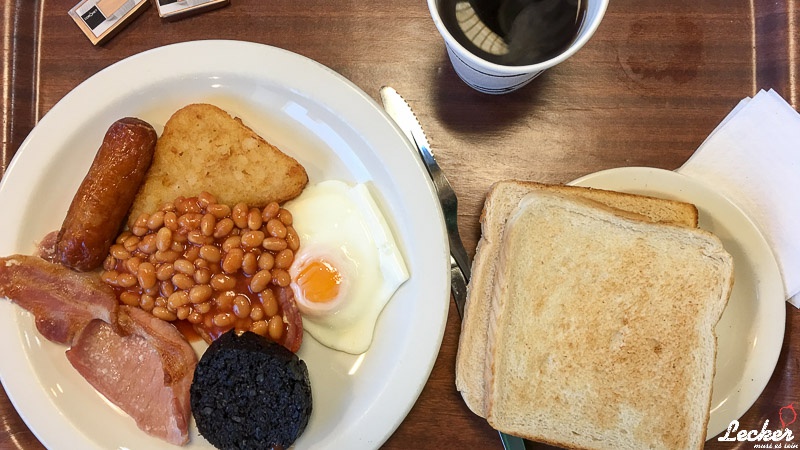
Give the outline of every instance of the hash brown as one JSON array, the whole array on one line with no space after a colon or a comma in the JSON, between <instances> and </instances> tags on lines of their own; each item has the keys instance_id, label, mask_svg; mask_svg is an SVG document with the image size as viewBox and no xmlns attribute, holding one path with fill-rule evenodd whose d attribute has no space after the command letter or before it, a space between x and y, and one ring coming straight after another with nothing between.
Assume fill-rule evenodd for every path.
<instances>
[{"instance_id":1,"label":"hash brown","mask_svg":"<svg viewBox=\"0 0 800 450\"><path fill-rule=\"evenodd\" d=\"M273 201L281 203L299 195L309 180L304 167L296 160L268 142L236 117L214 105L198 103L188 105L175 112L166 123L162 134L157 142L153 162L137 195L128 217L129 227L141 213L149 213L180 196L191 197L205 191L214 195L218 202L230 205L243 202L250 206L262 207Z\"/></svg>"}]
</instances>

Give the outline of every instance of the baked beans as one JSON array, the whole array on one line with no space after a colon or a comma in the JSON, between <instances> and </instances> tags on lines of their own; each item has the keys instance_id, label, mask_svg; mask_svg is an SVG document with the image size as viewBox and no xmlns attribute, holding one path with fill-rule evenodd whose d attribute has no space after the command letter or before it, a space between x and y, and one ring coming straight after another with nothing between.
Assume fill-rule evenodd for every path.
<instances>
[{"instance_id":1,"label":"baked beans","mask_svg":"<svg viewBox=\"0 0 800 450\"><path fill-rule=\"evenodd\" d=\"M261 209L241 203L231 206L218 203L213 195L204 192L195 197L179 197L152 214L139 216L132 227L119 235L103 265L102 280L116 289L120 303L139 307L166 321L182 320L192 324L199 335L209 342L231 328L241 331L249 330L280 343L288 331L274 288L287 286L291 280L287 271L299 246L299 240L293 227L291 213L273 202Z\"/></svg>"}]
</instances>

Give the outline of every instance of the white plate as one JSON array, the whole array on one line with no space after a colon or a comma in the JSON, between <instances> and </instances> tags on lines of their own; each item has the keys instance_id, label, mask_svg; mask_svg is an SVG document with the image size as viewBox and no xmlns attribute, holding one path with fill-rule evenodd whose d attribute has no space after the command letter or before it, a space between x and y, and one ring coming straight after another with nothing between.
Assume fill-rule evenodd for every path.
<instances>
[{"instance_id":1,"label":"white plate","mask_svg":"<svg viewBox=\"0 0 800 450\"><path fill-rule=\"evenodd\" d=\"M739 419L755 402L771 377L782 347L785 323L785 302L781 275L769 246L756 226L737 206L699 181L672 171L652 168L628 167L601 171L575 180L571 184L685 201L695 204L699 211L699 227L717 235L734 260L734 285L729 302L716 328L718 339L718 350L707 439L712 438L727 428L731 421Z\"/></svg>"},{"instance_id":2,"label":"white plate","mask_svg":"<svg viewBox=\"0 0 800 450\"><path fill-rule=\"evenodd\" d=\"M59 228L72 197L87 170L108 126L118 118L135 115L153 124L159 134L171 113L191 102L211 102L229 111L306 166L311 183L332 179L368 183L393 228L409 267L410 278L397 292L379 317L375 339L368 352L359 357L328 350L306 335L299 355L308 365L312 385L313 411L306 431L296 443L296 448L376 448L394 432L415 402L430 373L441 343L449 304L448 252L443 218L426 171L409 142L373 99L332 70L299 55L259 44L229 41L200 41L163 47L130 57L96 74L69 93L45 116L21 146L0 186L3 219L0 223L0 255L33 252L35 242L47 232ZM113 449L176 448L140 432L131 419L111 406L72 369L64 355L65 347L40 339L29 314L7 301L0 302L0 379L19 413L38 438L49 448ZM193 428L190 448L212 448Z\"/></svg>"}]
</instances>

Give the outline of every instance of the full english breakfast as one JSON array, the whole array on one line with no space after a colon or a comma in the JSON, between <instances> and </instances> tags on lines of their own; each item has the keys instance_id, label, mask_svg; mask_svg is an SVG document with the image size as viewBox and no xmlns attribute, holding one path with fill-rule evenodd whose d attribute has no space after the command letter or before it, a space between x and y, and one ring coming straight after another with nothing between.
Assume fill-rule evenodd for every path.
<instances>
[{"instance_id":1,"label":"full english breakfast","mask_svg":"<svg viewBox=\"0 0 800 450\"><path fill-rule=\"evenodd\" d=\"M151 125L138 119L124 118L111 125L59 231L43 237L36 256L14 255L0 259L0 293L33 314L37 330L48 339L67 346L66 357L78 373L102 395L129 415L144 432L176 445L188 443L191 414L202 436L219 448L246 444L288 447L304 432L312 407L308 370L297 356L305 332L330 349L358 355L368 351L379 315L396 290L410 277L400 248L368 184L328 180L310 184L304 167L228 113L212 105L193 104L174 112L157 138ZM501 431L538 441L581 448L701 446L707 422L716 346L713 328L726 304L732 282L732 260L716 237L698 228L698 209L688 203L594 189L505 180L494 185L487 196L457 357L456 385L470 409ZM667 434L651 427L666 415L687 424L679 433ZM189 342L199 335L209 346L200 359ZM648 407L643 399L658 399L658 411ZM553 421L570 424L568 436ZM233 406L248 417L230 416ZM221 390L220 379L233 389Z\"/></svg>"},{"instance_id":2,"label":"full english breakfast","mask_svg":"<svg viewBox=\"0 0 800 450\"><path fill-rule=\"evenodd\" d=\"M705 442L716 356L715 327L728 301L733 281L733 261L716 236L697 227L697 210L690 204L574 187L552 186L510 180L496 183L488 194L482 215L482 234L476 255L457 356L456 384L469 408L498 430L535 441L571 448L600 449L623 448L702 448Z\"/></svg>"},{"instance_id":3,"label":"full english breakfast","mask_svg":"<svg viewBox=\"0 0 800 450\"><path fill-rule=\"evenodd\" d=\"M140 430L178 446L189 442L190 413L196 417L200 434L225 449L232 440L287 447L303 432L312 408L306 364L294 354L301 348L304 327L322 344L334 350L360 354L370 347L377 318L395 291L409 276L399 246L367 185L328 180L310 186L303 166L222 109L208 104L191 104L173 113L159 138L151 125L139 119L124 118L111 125L60 229L41 238L36 256L14 255L0 259L0 294L33 314L37 330L47 339L67 346L66 357L79 374L101 394L133 418ZM218 405L220 395L231 396L230 403L255 412L275 407L274 399L291 401L283 405L294 413L249 415L245 435L232 434L208 402L212 393ZM269 394L243 397L213 389L214 377L251 382L270 378ZM210 345L200 361L189 341L198 336Z\"/></svg>"}]
</instances>

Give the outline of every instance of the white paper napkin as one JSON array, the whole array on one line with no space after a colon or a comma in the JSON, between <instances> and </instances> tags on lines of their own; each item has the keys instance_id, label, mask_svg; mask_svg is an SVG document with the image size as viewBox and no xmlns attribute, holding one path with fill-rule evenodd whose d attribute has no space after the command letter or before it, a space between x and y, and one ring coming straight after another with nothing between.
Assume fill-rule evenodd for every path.
<instances>
[{"instance_id":1,"label":"white paper napkin","mask_svg":"<svg viewBox=\"0 0 800 450\"><path fill-rule=\"evenodd\" d=\"M771 247L781 271L787 300L795 306L800 308L800 115L776 91L762 91L752 98L744 98L716 128L689 159L677 172L705 181L736 204L757 224Z\"/></svg>"}]
</instances>

